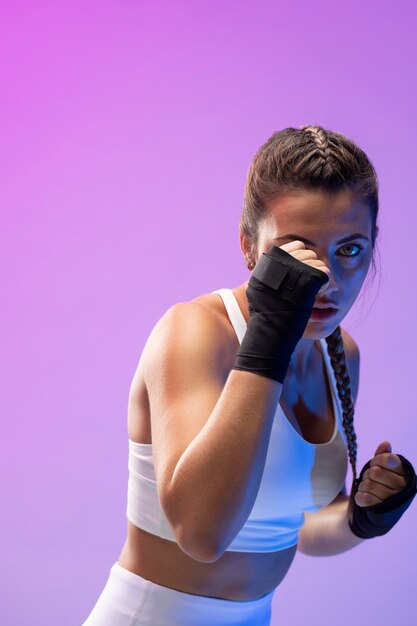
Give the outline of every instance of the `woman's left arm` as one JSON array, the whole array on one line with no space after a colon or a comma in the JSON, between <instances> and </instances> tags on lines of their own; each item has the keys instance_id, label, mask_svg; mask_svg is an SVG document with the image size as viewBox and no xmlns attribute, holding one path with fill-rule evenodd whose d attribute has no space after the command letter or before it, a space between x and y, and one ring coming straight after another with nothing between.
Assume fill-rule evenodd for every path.
<instances>
[{"instance_id":1,"label":"woman's left arm","mask_svg":"<svg viewBox=\"0 0 417 626\"><path fill-rule=\"evenodd\" d=\"M347 551L365 541L352 533L348 524L348 509L349 497L346 492L346 483L342 490L331 503L316 513L305 513L305 523L300 529L297 550L305 554L313 556L332 556ZM350 381L351 395L354 406L358 395L360 363L360 354L358 346L352 337L341 326L341 332Z\"/></svg>"},{"instance_id":2,"label":"woman's left arm","mask_svg":"<svg viewBox=\"0 0 417 626\"><path fill-rule=\"evenodd\" d=\"M316 513L305 513L305 525L300 529L297 550L312 556L331 556L351 549L366 539L373 538L387 533L394 526L411 503L416 493L416 477L414 469L409 461L403 457L391 453L390 442L382 442L377 448L373 459L365 465L361 473L357 489L352 490L353 517L349 506L350 496L342 492L328 505Z\"/></svg>"},{"instance_id":3,"label":"woman's left arm","mask_svg":"<svg viewBox=\"0 0 417 626\"><path fill-rule=\"evenodd\" d=\"M339 493L333 501L319 511L314 513L305 512L305 523L300 529L297 550L305 554L312 556L332 556L350 550L366 540L361 538L353 534L348 524L348 511L349 497L346 493L346 487Z\"/></svg>"},{"instance_id":4,"label":"woman's left arm","mask_svg":"<svg viewBox=\"0 0 417 626\"><path fill-rule=\"evenodd\" d=\"M390 442L384 441L378 445L374 457L364 466L352 492L353 520L352 524L352 512L349 508L350 497L346 494L346 485L331 503L316 513L305 513L305 525L300 529L298 548L300 552L313 556L331 556L351 549L366 539L385 534L396 523L412 501L416 492L416 478L414 469L408 460L392 453ZM344 330L342 334L345 347L346 358L351 379L352 399L356 400L359 380L359 351L353 339Z\"/></svg>"}]
</instances>

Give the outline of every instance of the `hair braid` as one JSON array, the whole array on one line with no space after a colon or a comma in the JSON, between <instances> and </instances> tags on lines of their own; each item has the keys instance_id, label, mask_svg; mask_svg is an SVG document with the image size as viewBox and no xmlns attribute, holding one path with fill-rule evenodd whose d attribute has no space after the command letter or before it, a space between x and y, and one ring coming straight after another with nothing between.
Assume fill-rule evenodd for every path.
<instances>
[{"instance_id":1,"label":"hair braid","mask_svg":"<svg viewBox=\"0 0 417 626\"><path fill-rule=\"evenodd\" d=\"M333 370L335 375L338 393L342 405L343 415L342 421L348 444L348 454L352 469L354 481L357 477L356 467L357 449L357 440L354 428L353 417L354 419L354 407L351 395L350 380L346 364L346 360L340 326L337 326L335 330L326 338L327 348Z\"/></svg>"},{"instance_id":2,"label":"hair braid","mask_svg":"<svg viewBox=\"0 0 417 626\"><path fill-rule=\"evenodd\" d=\"M334 159L328 138L321 126L306 125L299 128L307 137L307 142L313 145L308 150L307 148L304 158L300 160L295 171L296 174L298 167L301 171L308 163L313 166L316 176L320 176L327 168L331 173L334 168L335 159Z\"/></svg>"}]
</instances>

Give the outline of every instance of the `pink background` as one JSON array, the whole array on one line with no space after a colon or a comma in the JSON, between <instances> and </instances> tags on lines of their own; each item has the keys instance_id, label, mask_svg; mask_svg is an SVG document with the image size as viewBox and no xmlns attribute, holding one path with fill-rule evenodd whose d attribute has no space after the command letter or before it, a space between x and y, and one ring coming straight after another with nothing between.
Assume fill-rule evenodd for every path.
<instances>
[{"instance_id":1,"label":"pink background","mask_svg":"<svg viewBox=\"0 0 417 626\"><path fill-rule=\"evenodd\" d=\"M236 287L249 277L239 246L238 229L246 172L255 150L276 130L313 122L348 135L369 154L380 179L380 228L378 273L343 322L361 349L361 382L355 418L360 469L385 438L417 466L415 386L417 296L415 287L416 183L416 4L410 1L297 2L257 1L106 1L96 2L2 2L0 20L1 84L1 215L0 244L2 283L1 329L2 503L0 619L9 626L78 626L88 616L119 554L126 536L127 454L127 402L130 383L147 336L158 319L171 305L221 287ZM414 503L390 533L330 559L299 554L274 597L272 624L368 625L415 624L416 540L417 508Z\"/></svg>"}]
</instances>

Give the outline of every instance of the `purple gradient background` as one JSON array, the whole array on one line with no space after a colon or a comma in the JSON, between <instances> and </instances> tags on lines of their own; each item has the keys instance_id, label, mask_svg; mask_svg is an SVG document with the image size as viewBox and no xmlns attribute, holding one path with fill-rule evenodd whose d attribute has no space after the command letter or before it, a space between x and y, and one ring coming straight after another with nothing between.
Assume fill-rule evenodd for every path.
<instances>
[{"instance_id":1,"label":"purple gradient background","mask_svg":"<svg viewBox=\"0 0 417 626\"><path fill-rule=\"evenodd\" d=\"M369 154L380 179L380 225L378 277L367 285L343 324L360 345L361 381L355 417L359 468L373 455L377 444L386 439L416 465L417 411L415 405L417 300L413 270L416 228L416 5L412 2L288 2L153 2L23 2L1 4L1 256L3 302L1 307L2 525L1 623L16 626L79 626L94 606L126 537L127 453L127 401L131 380L147 336L158 319L171 305L221 287L236 287L249 277L239 246L238 229L246 172L255 151L275 130L315 122L348 135ZM415 596L417 507L414 503L390 533L330 559L299 554L274 597L272 624L368 625L416 624Z\"/></svg>"}]
</instances>

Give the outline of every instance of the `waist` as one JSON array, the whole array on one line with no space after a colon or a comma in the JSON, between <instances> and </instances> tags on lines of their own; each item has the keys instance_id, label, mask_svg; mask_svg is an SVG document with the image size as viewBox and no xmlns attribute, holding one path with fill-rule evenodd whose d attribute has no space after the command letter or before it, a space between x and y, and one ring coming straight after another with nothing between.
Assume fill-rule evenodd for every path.
<instances>
[{"instance_id":1,"label":"waist","mask_svg":"<svg viewBox=\"0 0 417 626\"><path fill-rule=\"evenodd\" d=\"M121 566L142 577L164 586L188 593L225 599L243 601L255 600L274 590L284 578L291 565L297 549L297 544L276 552L240 552L226 551L217 561L206 563L194 560L181 550L177 543L152 534L128 522L128 535L118 561Z\"/></svg>"}]
</instances>

